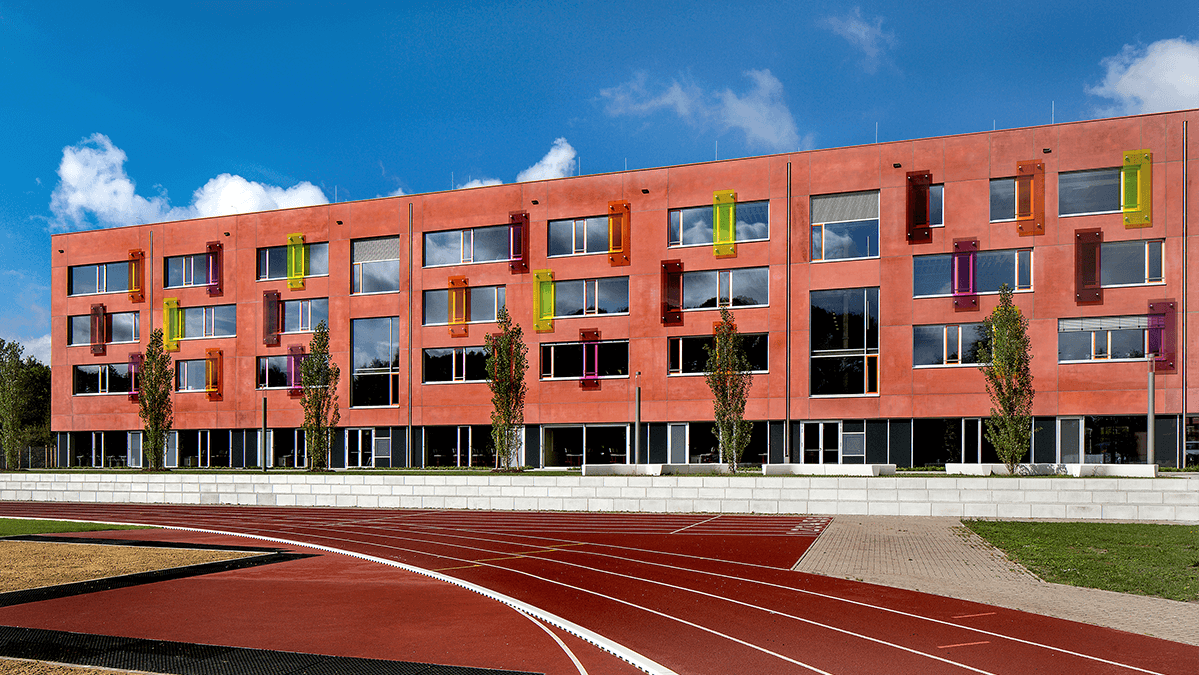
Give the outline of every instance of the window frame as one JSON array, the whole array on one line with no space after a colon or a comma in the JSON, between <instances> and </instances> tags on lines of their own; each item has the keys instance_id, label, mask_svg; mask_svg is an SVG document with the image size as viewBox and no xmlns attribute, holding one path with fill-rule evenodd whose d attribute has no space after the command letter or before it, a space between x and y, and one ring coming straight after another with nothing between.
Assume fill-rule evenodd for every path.
<instances>
[{"instance_id":1,"label":"window frame","mask_svg":"<svg viewBox=\"0 0 1199 675\"><path fill-rule=\"evenodd\" d=\"M69 347L88 346L92 344L90 340L90 328L91 314L68 316L66 345ZM135 344L140 343L140 311L136 311L108 313L105 314L106 328L106 337L113 336L112 322L115 317L133 315L132 329L134 339L128 340L118 340L106 339L104 344ZM84 320L89 334L86 342L74 342L74 328L72 324L78 320Z\"/></svg>"},{"instance_id":2,"label":"window frame","mask_svg":"<svg viewBox=\"0 0 1199 675\"><path fill-rule=\"evenodd\" d=\"M1105 289L1114 288L1125 288L1166 285L1166 274L1165 265L1165 240L1160 238L1154 239L1138 239L1114 241L1105 241L1099 242L1100 271L1099 288ZM1142 244L1144 249L1143 260L1145 281L1123 284L1104 284L1102 278L1102 271L1104 267L1104 248L1111 246L1124 246L1138 243ZM1149 253L1151 246L1155 246L1158 252L1157 265L1161 272L1161 279L1151 280L1149 275L1150 267L1150 257Z\"/></svg>"},{"instance_id":3,"label":"window frame","mask_svg":"<svg viewBox=\"0 0 1199 675\"><path fill-rule=\"evenodd\" d=\"M557 279L553 280L555 305L552 319L567 319L583 317L612 316L627 316L631 307L628 296L628 285L629 277L625 276L603 277L579 279ZM625 301L629 306L622 312L599 312L599 290L601 281L622 279L625 281ZM582 307L584 311L580 314L557 314L558 299L561 295L561 288L563 284L573 283L582 282ZM593 306L589 310L588 305L589 291Z\"/></svg>"},{"instance_id":4,"label":"window frame","mask_svg":"<svg viewBox=\"0 0 1199 675\"><path fill-rule=\"evenodd\" d=\"M546 258L561 258L593 255L608 254L610 246L610 237L608 225L609 218L606 214L601 216L591 216L548 220L546 229L547 235ZM550 235L550 230L553 224L571 223L571 253L550 253L550 243L553 239ZM588 250L590 244L588 234L588 221L602 221L603 225L602 248L595 250ZM583 250L576 250L580 229L582 233L583 245Z\"/></svg>"},{"instance_id":5,"label":"window frame","mask_svg":"<svg viewBox=\"0 0 1199 675\"><path fill-rule=\"evenodd\" d=\"M1148 361L1155 357L1151 357L1149 351L1149 333L1152 328L1152 322L1150 318L1142 315L1130 315L1130 318L1143 320L1148 326L1139 328L1097 328L1089 330L1061 330L1060 318L1058 334L1059 338L1057 363L1061 365L1071 365L1097 363L1135 363ZM1142 356L1134 357L1112 358L1112 334L1119 332L1137 330L1141 332L1141 346ZM1061 336L1069 334L1089 334L1090 338L1089 358L1083 359L1061 359ZM1098 355L1096 350L1097 338L1100 333L1105 334L1105 355ZM1095 319L1115 319L1124 317L1095 317Z\"/></svg>"},{"instance_id":6,"label":"window frame","mask_svg":"<svg viewBox=\"0 0 1199 675\"><path fill-rule=\"evenodd\" d=\"M293 388L292 383L288 381L289 377L288 366L288 362L292 357L288 355L260 355L256 357L256 390L284 390ZM284 376L285 384L281 386L271 386L262 380L264 362L269 366L270 361L280 361L284 364L282 371ZM269 375L266 381L269 382Z\"/></svg>"},{"instance_id":7,"label":"window frame","mask_svg":"<svg viewBox=\"0 0 1199 675\"><path fill-rule=\"evenodd\" d=\"M511 224L502 224L458 229L425 231L421 233L421 239L422 269L449 267L460 265L489 264L502 262L507 263L514 259L514 243ZM503 229L505 233L504 239L508 242L508 251L506 257L486 260L475 260L475 231L484 229ZM427 263L427 236L441 234L459 233L459 262L431 264ZM466 242L468 232L470 240L470 256L467 260Z\"/></svg>"},{"instance_id":8,"label":"window frame","mask_svg":"<svg viewBox=\"0 0 1199 675\"><path fill-rule=\"evenodd\" d=\"M944 324L916 324L912 325L913 333L913 356L912 369L964 368L978 368L982 362L969 362L965 360L962 339L963 332L962 328L968 326L983 326L983 322L965 322L967 323ZM915 331L920 328L941 328L941 364L915 364L915 352L916 346ZM949 341L948 336L951 328L956 330L957 354L957 360L952 362L949 359Z\"/></svg>"},{"instance_id":9,"label":"window frame","mask_svg":"<svg viewBox=\"0 0 1199 675\"><path fill-rule=\"evenodd\" d=\"M118 396L127 395L136 391L134 384L134 376L129 371L129 363L105 363L103 364L75 364L72 368L72 396ZM96 380L99 391L82 393L78 392L79 372L83 368L99 368ZM125 377L130 385L128 390L119 390L115 391L110 389L111 371L120 369L125 368Z\"/></svg>"},{"instance_id":10,"label":"window frame","mask_svg":"<svg viewBox=\"0 0 1199 675\"><path fill-rule=\"evenodd\" d=\"M881 288L872 287L809 290L809 398L854 398L877 397L881 395L880 361L881 345L882 310L880 302ZM813 340L814 334L812 313L816 305L811 302L812 296L821 293L844 292L861 290L863 299L863 348L854 347L838 349L815 349ZM816 371L813 362L820 360L847 359L860 357L863 361L863 393L845 393L819 394L813 393L813 378ZM871 333L870 327L871 299L870 291L874 291L873 306L879 314L874 332L876 343L871 347L869 337ZM872 360L875 389L870 390Z\"/></svg>"},{"instance_id":11,"label":"window frame","mask_svg":"<svg viewBox=\"0 0 1199 675\"><path fill-rule=\"evenodd\" d=\"M718 310L723 307L730 309L743 309L766 308L770 307L770 266L763 266L736 268L712 269L682 271L681 278L680 311L686 312ZM732 299L735 295L734 290L734 273L739 270L766 270L766 287L767 298L765 303L749 305L732 305ZM712 307L686 307L686 287L688 275L697 275L707 273L716 273L716 305ZM721 297L721 287L727 277L727 297Z\"/></svg>"},{"instance_id":12,"label":"window frame","mask_svg":"<svg viewBox=\"0 0 1199 675\"><path fill-rule=\"evenodd\" d=\"M236 304L223 304L221 305L209 305L179 308L179 319L183 334L178 340L222 339L237 337L236 321L237 317ZM216 320L216 312L217 308L233 308L234 330L233 334L215 334ZM187 322L186 317L188 311L204 310L202 319L204 335L196 336L188 335L186 329Z\"/></svg>"},{"instance_id":13,"label":"window frame","mask_svg":"<svg viewBox=\"0 0 1199 675\"><path fill-rule=\"evenodd\" d=\"M487 347L483 345L472 345L468 346L438 347L421 348L421 385L429 385L487 383L485 362L488 357ZM427 379L426 361L429 351L451 351L451 380L431 380ZM466 379L467 373L467 350L476 350L483 353L484 362L483 377L479 379Z\"/></svg>"},{"instance_id":14,"label":"window frame","mask_svg":"<svg viewBox=\"0 0 1199 675\"><path fill-rule=\"evenodd\" d=\"M1063 172L1059 172L1057 176L1058 180L1058 217L1062 218L1095 215L1120 214L1123 210L1123 186L1124 176L1122 167L1104 167L1100 168ZM1116 208L1112 210L1077 212L1066 213L1062 211L1063 206L1061 197L1063 193L1061 183L1062 176L1076 176L1086 174L1101 174L1114 172L1117 176L1115 187L1117 192L1116 199Z\"/></svg>"},{"instance_id":15,"label":"window frame","mask_svg":"<svg viewBox=\"0 0 1199 675\"><path fill-rule=\"evenodd\" d=\"M257 248L256 268L256 281L284 281L288 280L287 269L287 245L261 247ZM282 250L284 254L282 276L272 276L269 268L265 277L262 273L263 261L262 255L267 252L269 264L269 251ZM306 259L311 260L311 247L324 245L326 253L325 258L328 262L328 242L313 242L311 243L304 243ZM326 264L326 271L322 274L306 274L303 278L329 277L329 272Z\"/></svg>"},{"instance_id":16,"label":"window frame","mask_svg":"<svg viewBox=\"0 0 1199 675\"><path fill-rule=\"evenodd\" d=\"M701 340L707 342L713 341L714 335L687 335L683 336L667 336L667 377L693 377L705 375L706 371L700 371L692 372L683 370L683 340ZM765 352L767 361L765 369L752 369L748 372L755 375L760 374L769 374L770 359L769 332L741 333L743 339L751 337L762 338L767 341ZM672 365L676 356L679 365L677 369Z\"/></svg>"},{"instance_id":17,"label":"window frame","mask_svg":"<svg viewBox=\"0 0 1199 675\"><path fill-rule=\"evenodd\" d=\"M68 267L67 290L67 297L77 297L123 293L128 293L128 273L130 261L117 261L70 266ZM95 285L98 290L88 293L72 293L71 289L78 269L89 268L94 268ZM108 290L108 267L120 265L126 266L124 275L126 288L122 289ZM101 276L103 276L103 282L101 285Z\"/></svg>"},{"instance_id":18,"label":"window frame","mask_svg":"<svg viewBox=\"0 0 1199 675\"><path fill-rule=\"evenodd\" d=\"M365 237L358 239L350 239L350 296L362 296L379 295L389 293L399 293L401 289L402 271L400 264L399 236L383 236L379 237ZM396 288L374 291L362 291L362 267L366 265L395 262L396 272ZM359 261L354 260L355 243L365 241L378 240L389 239L396 239L396 257Z\"/></svg>"},{"instance_id":19,"label":"window frame","mask_svg":"<svg viewBox=\"0 0 1199 675\"><path fill-rule=\"evenodd\" d=\"M466 286L468 297L467 303L469 307L474 307L474 296L475 292L491 291L494 297L495 311L497 315L501 307L506 307L506 285L493 285L489 286ZM429 304L426 299L428 293L444 293L449 294L449 288L421 289L421 326L450 326L447 296L447 305L446 320L430 322L426 321L426 312ZM470 319L461 323L470 324L495 323L498 319L476 319L473 310L470 314Z\"/></svg>"},{"instance_id":20,"label":"window frame","mask_svg":"<svg viewBox=\"0 0 1199 675\"><path fill-rule=\"evenodd\" d=\"M349 407L360 409L377 409L394 408L399 405L400 395L398 378L404 363L401 358L398 336L401 325L399 316L372 316L355 318L350 321L349 388L349 394L350 398ZM354 362L356 349L355 330L355 324L360 321L383 320L389 320L389 347L396 362L383 368L371 368L357 369ZM389 403L378 405L355 405L353 400L354 378L363 375L386 376L388 383Z\"/></svg>"},{"instance_id":21,"label":"window frame","mask_svg":"<svg viewBox=\"0 0 1199 675\"><path fill-rule=\"evenodd\" d=\"M567 381L618 379L626 379L630 378L629 353L629 346L630 340L626 338L610 340L580 340L546 343L538 344L539 376L539 381ZM614 375L598 375L600 369L598 359L598 347L606 344L625 344L626 361L624 365L625 373ZM557 359L554 353L559 347L569 347L579 345L584 348L581 353L581 375L560 376L555 374ZM597 347L597 360L594 375L588 374L586 349L589 345ZM549 376L546 375L545 350L550 349L551 358L549 366Z\"/></svg>"},{"instance_id":22,"label":"window frame","mask_svg":"<svg viewBox=\"0 0 1199 675\"><path fill-rule=\"evenodd\" d=\"M163 257L163 289L167 289L210 286L211 282L208 278L210 252ZM171 261L183 259L183 266L182 271L183 283L176 285L167 285L170 274L168 270ZM198 262L201 267L203 283L196 283L195 268Z\"/></svg>"},{"instance_id":23,"label":"window frame","mask_svg":"<svg viewBox=\"0 0 1199 675\"><path fill-rule=\"evenodd\" d=\"M916 255L912 256L913 264L912 299L941 298L952 298L961 294L954 294L954 253L940 253L938 254ZM1022 248L983 250L973 252L975 268L973 279L974 286L969 294L976 295L999 295L999 290L989 291L979 290L977 286L977 259L979 255L1009 252L1013 253L1013 293L1033 293L1036 287L1035 272L1035 265L1033 261L1033 247ZM942 258L949 261L948 291L944 293L917 295L916 270L916 259ZM1022 271L1026 268L1021 264L1022 258L1027 259L1028 287L1019 286Z\"/></svg>"},{"instance_id":24,"label":"window frame","mask_svg":"<svg viewBox=\"0 0 1199 675\"><path fill-rule=\"evenodd\" d=\"M280 330L279 335L311 333L315 331L316 327L320 322L313 323L312 318L311 303L315 300L325 300L326 308L324 320L327 327L329 322L328 313L328 297L314 297L289 300L281 300L279 304L281 313ZM287 330L288 312L287 308L288 304L299 304L302 317L299 330L291 331ZM304 318L308 320L305 328Z\"/></svg>"},{"instance_id":25,"label":"window frame","mask_svg":"<svg viewBox=\"0 0 1199 675\"><path fill-rule=\"evenodd\" d=\"M1017 176L992 178L988 182L989 190L989 222L993 223L1014 222L1017 220L1017 214L1018 208L1017 201L1018 197L1017 192ZM994 204L994 198L991 193L995 184L1001 182L1010 183L1012 194L1012 216L1009 218L994 218L993 208Z\"/></svg>"},{"instance_id":26,"label":"window frame","mask_svg":"<svg viewBox=\"0 0 1199 675\"><path fill-rule=\"evenodd\" d=\"M712 226L712 214L715 207L711 204L686 207L681 207L668 209L667 218L667 248L689 248L694 247L713 246L715 239L714 231L711 240L705 242L691 243L682 243L683 234L685 230L683 214L689 211L706 211L709 216L708 224ZM738 202L734 203L737 209L752 205L764 205L766 212L766 236L755 238L743 238L739 235L746 229L734 226L734 238L732 243L737 244L770 241L771 232L769 199ZM679 214L679 237L677 241L671 238L674 227L673 221L675 212ZM712 227L708 227L708 231L712 232Z\"/></svg>"},{"instance_id":27,"label":"window frame","mask_svg":"<svg viewBox=\"0 0 1199 675\"><path fill-rule=\"evenodd\" d=\"M174 375L174 392L179 393L203 393L207 392L207 385L206 380L208 359L179 359L174 361L176 367ZM184 374L182 378L190 383L192 376L190 372L194 368L199 368L200 372L199 379L200 384L199 388L181 388L181 374Z\"/></svg>"}]
</instances>

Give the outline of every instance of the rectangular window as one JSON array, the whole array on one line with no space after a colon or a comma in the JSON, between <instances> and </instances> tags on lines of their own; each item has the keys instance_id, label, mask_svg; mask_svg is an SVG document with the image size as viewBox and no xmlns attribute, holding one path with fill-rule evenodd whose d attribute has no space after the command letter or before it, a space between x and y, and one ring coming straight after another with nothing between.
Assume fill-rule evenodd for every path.
<instances>
[{"instance_id":1,"label":"rectangular window","mask_svg":"<svg viewBox=\"0 0 1199 675\"><path fill-rule=\"evenodd\" d=\"M1059 174L1059 216L1067 216L1121 212L1121 168L1104 169L1081 171Z\"/></svg>"},{"instance_id":2,"label":"rectangular window","mask_svg":"<svg viewBox=\"0 0 1199 675\"><path fill-rule=\"evenodd\" d=\"M1059 363L1120 360L1127 361L1144 360L1147 352L1146 343L1150 322L1148 316L1118 316L1059 319Z\"/></svg>"},{"instance_id":3,"label":"rectangular window","mask_svg":"<svg viewBox=\"0 0 1199 675\"><path fill-rule=\"evenodd\" d=\"M984 294L998 292L1001 285L1005 283L1017 291L1031 290L1033 282L1032 273L1032 249L1005 249L1005 250L973 252L973 293ZM936 254L923 256L913 256L913 297L929 297L950 296L954 293L953 254ZM972 290L963 288L958 291L968 293Z\"/></svg>"},{"instance_id":4,"label":"rectangular window","mask_svg":"<svg viewBox=\"0 0 1199 675\"><path fill-rule=\"evenodd\" d=\"M608 216L604 216L548 221L548 246L547 255L551 257L603 253L607 253L609 249Z\"/></svg>"},{"instance_id":5,"label":"rectangular window","mask_svg":"<svg viewBox=\"0 0 1199 675\"><path fill-rule=\"evenodd\" d=\"M207 359L197 359L195 360L179 360L175 362L176 368L176 391L182 392L199 391L206 391Z\"/></svg>"},{"instance_id":6,"label":"rectangular window","mask_svg":"<svg viewBox=\"0 0 1199 675\"><path fill-rule=\"evenodd\" d=\"M688 246L712 245L714 241L714 206L708 205L688 208L674 209L669 210L668 247ZM734 242L764 241L769 239L769 201L741 202L736 204L736 222L734 230Z\"/></svg>"},{"instance_id":7,"label":"rectangular window","mask_svg":"<svg viewBox=\"0 0 1199 675\"><path fill-rule=\"evenodd\" d=\"M400 282L399 261L399 237L384 237L351 241L351 292L357 294L392 292L398 291Z\"/></svg>"},{"instance_id":8,"label":"rectangular window","mask_svg":"<svg viewBox=\"0 0 1199 675\"><path fill-rule=\"evenodd\" d=\"M1102 287L1112 287L1163 283L1163 240L1137 240L1136 241L1104 242L1100 245L1100 282Z\"/></svg>"},{"instance_id":9,"label":"rectangular window","mask_svg":"<svg viewBox=\"0 0 1199 675\"><path fill-rule=\"evenodd\" d=\"M506 286L478 286L465 289L469 297L467 301L470 308L469 323L479 323L494 322L499 308L505 307L506 299ZM445 289L423 290L423 310L422 325L449 325L449 290Z\"/></svg>"},{"instance_id":10,"label":"rectangular window","mask_svg":"<svg viewBox=\"0 0 1199 675\"><path fill-rule=\"evenodd\" d=\"M913 367L943 366L952 365L974 365L980 362L978 356L985 337L982 322L956 325L935 325L913 326Z\"/></svg>"},{"instance_id":11,"label":"rectangular window","mask_svg":"<svg viewBox=\"0 0 1199 675\"><path fill-rule=\"evenodd\" d=\"M423 349L423 383L451 382L486 382L486 362L489 354L486 348L482 346Z\"/></svg>"},{"instance_id":12,"label":"rectangular window","mask_svg":"<svg viewBox=\"0 0 1199 675\"><path fill-rule=\"evenodd\" d=\"M628 376L628 340L623 340L559 343L547 343L541 345L541 379L580 379L584 377L607 378Z\"/></svg>"},{"instance_id":13,"label":"rectangular window","mask_svg":"<svg viewBox=\"0 0 1199 675\"><path fill-rule=\"evenodd\" d=\"M124 312L105 315L106 327L105 333L108 343L122 343L139 342L139 334L140 328L138 318L139 312ZM90 315L69 316L67 345L86 345L91 343Z\"/></svg>"},{"instance_id":14,"label":"rectangular window","mask_svg":"<svg viewBox=\"0 0 1199 675\"><path fill-rule=\"evenodd\" d=\"M682 273L682 309L711 309L719 307L752 307L769 305L769 268L765 267L725 270L711 270L688 272Z\"/></svg>"},{"instance_id":15,"label":"rectangular window","mask_svg":"<svg viewBox=\"0 0 1199 675\"><path fill-rule=\"evenodd\" d=\"M1001 178L990 180L990 222L1011 221L1016 220L1016 178Z\"/></svg>"},{"instance_id":16,"label":"rectangular window","mask_svg":"<svg viewBox=\"0 0 1199 675\"><path fill-rule=\"evenodd\" d=\"M423 266L427 267L502 261L509 261L512 257L512 247L514 243L509 224L479 228L423 233ZM605 237L606 239L606 218L604 220Z\"/></svg>"},{"instance_id":17,"label":"rectangular window","mask_svg":"<svg viewBox=\"0 0 1199 675\"><path fill-rule=\"evenodd\" d=\"M930 185L929 192L930 199L929 210L929 227L944 227L944 184Z\"/></svg>"},{"instance_id":18,"label":"rectangular window","mask_svg":"<svg viewBox=\"0 0 1199 675\"><path fill-rule=\"evenodd\" d=\"M861 192L811 197L811 261L856 259L879 257L879 191L874 191Z\"/></svg>"},{"instance_id":19,"label":"rectangular window","mask_svg":"<svg viewBox=\"0 0 1199 675\"><path fill-rule=\"evenodd\" d=\"M258 357L257 389L273 389L288 388L292 386L289 375L289 355Z\"/></svg>"},{"instance_id":20,"label":"rectangular window","mask_svg":"<svg viewBox=\"0 0 1199 675\"><path fill-rule=\"evenodd\" d=\"M705 374L708 357L707 349L711 347L714 338L710 335L704 336L668 337L668 373L673 375ZM744 349L750 365L750 370L755 373L768 373L768 333L750 333L741 335Z\"/></svg>"},{"instance_id":21,"label":"rectangular window","mask_svg":"<svg viewBox=\"0 0 1199 675\"><path fill-rule=\"evenodd\" d=\"M282 302L282 324L284 333L312 332L323 321L328 328L328 298L313 298L302 300L290 300Z\"/></svg>"},{"instance_id":22,"label":"rectangular window","mask_svg":"<svg viewBox=\"0 0 1199 675\"><path fill-rule=\"evenodd\" d=\"M816 291L810 292L811 324L811 396L840 396L878 393L879 316L878 287L838 290Z\"/></svg>"},{"instance_id":23,"label":"rectangular window","mask_svg":"<svg viewBox=\"0 0 1199 675\"><path fill-rule=\"evenodd\" d=\"M68 267L68 296L123 292L129 291L129 265L128 261L77 266Z\"/></svg>"},{"instance_id":24,"label":"rectangular window","mask_svg":"<svg viewBox=\"0 0 1199 675\"><path fill-rule=\"evenodd\" d=\"M209 284L209 253L168 257L164 259L164 288L199 286L205 286Z\"/></svg>"},{"instance_id":25,"label":"rectangular window","mask_svg":"<svg viewBox=\"0 0 1199 675\"><path fill-rule=\"evenodd\" d=\"M282 280L288 278L288 246L283 246L258 248L257 280ZM319 242L317 243L303 244L306 253L307 269L304 277L328 276L328 242Z\"/></svg>"},{"instance_id":26,"label":"rectangular window","mask_svg":"<svg viewBox=\"0 0 1199 675\"><path fill-rule=\"evenodd\" d=\"M217 306L182 308L182 333L177 337L181 339L196 338L231 337L236 336L236 305L221 305Z\"/></svg>"},{"instance_id":27,"label":"rectangular window","mask_svg":"<svg viewBox=\"0 0 1199 675\"><path fill-rule=\"evenodd\" d=\"M103 394L119 393L124 394L131 392L133 383L128 363L112 364L79 365L74 367L73 389L74 395Z\"/></svg>"},{"instance_id":28,"label":"rectangular window","mask_svg":"<svg viewBox=\"0 0 1199 675\"><path fill-rule=\"evenodd\" d=\"M350 406L363 407L397 405L399 401L399 370L400 362L399 337L401 326L399 317L381 317L351 320L351 331L352 371L350 393Z\"/></svg>"},{"instance_id":29,"label":"rectangular window","mask_svg":"<svg viewBox=\"0 0 1199 675\"><path fill-rule=\"evenodd\" d=\"M554 281L554 318L602 314L621 314L629 312L628 277L609 278L563 281Z\"/></svg>"}]
</instances>

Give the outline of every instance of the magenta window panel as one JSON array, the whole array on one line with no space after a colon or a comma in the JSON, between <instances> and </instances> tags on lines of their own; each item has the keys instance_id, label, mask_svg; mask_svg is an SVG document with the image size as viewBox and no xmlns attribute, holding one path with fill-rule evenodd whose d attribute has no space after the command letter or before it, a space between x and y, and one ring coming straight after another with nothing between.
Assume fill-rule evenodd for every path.
<instances>
[{"instance_id":1,"label":"magenta window panel","mask_svg":"<svg viewBox=\"0 0 1199 675\"><path fill-rule=\"evenodd\" d=\"M953 299L955 311L975 311L979 308L975 282L976 256L979 247L977 239L955 239L952 257L952 283Z\"/></svg>"},{"instance_id":2,"label":"magenta window panel","mask_svg":"<svg viewBox=\"0 0 1199 675\"><path fill-rule=\"evenodd\" d=\"M1149 327L1148 332L1148 352L1154 355L1154 371L1159 372L1176 372L1176 315L1177 303L1172 299L1150 301L1148 312Z\"/></svg>"}]
</instances>

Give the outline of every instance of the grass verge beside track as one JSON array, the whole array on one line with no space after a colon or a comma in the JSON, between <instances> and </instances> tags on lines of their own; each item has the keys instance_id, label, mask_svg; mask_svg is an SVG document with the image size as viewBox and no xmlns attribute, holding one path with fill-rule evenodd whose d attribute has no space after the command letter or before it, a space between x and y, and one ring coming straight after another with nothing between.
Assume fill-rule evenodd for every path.
<instances>
[{"instance_id":1,"label":"grass verge beside track","mask_svg":"<svg viewBox=\"0 0 1199 675\"><path fill-rule=\"evenodd\" d=\"M0 537L34 534L42 534L72 532L101 531L135 529L154 529L138 526L44 520L32 520L1 518L0 523Z\"/></svg>"},{"instance_id":2,"label":"grass verge beside track","mask_svg":"<svg viewBox=\"0 0 1199 675\"><path fill-rule=\"evenodd\" d=\"M1151 596L1187 602L1199 601L1199 526L1186 525L1082 522L1023 522L963 520L963 524L1016 561L1049 582Z\"/></svg>"}]
</instances>

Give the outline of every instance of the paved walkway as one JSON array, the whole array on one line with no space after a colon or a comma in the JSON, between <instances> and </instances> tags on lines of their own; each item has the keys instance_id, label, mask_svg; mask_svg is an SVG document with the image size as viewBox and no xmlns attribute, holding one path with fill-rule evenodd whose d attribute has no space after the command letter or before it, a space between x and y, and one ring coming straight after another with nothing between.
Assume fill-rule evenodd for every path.
<instances>
[{"instance_id":1,"label":"paved walkway","mask_svg":"<svg viewBox=\"0 0 1199 675\"><path fill-rule=\"evenodd\" d=\"M1199 601L1190 603L1049 583L1014 562L961 524L958 518L883 516L837 516L794 568L798 571L861 581L973 601L1127 631L1199 646Z\"/></svg>"}]
</instances>

